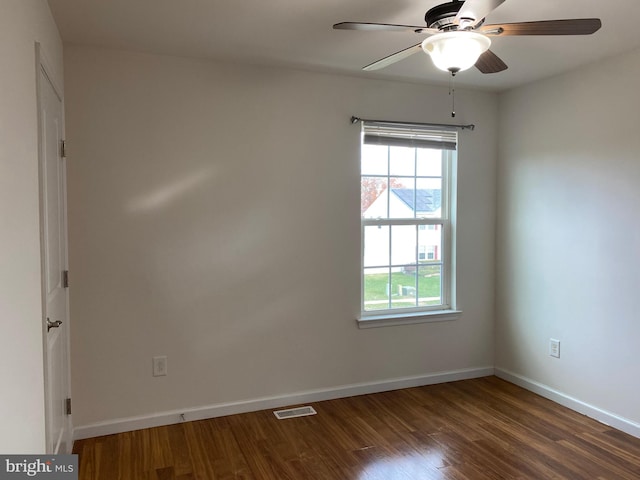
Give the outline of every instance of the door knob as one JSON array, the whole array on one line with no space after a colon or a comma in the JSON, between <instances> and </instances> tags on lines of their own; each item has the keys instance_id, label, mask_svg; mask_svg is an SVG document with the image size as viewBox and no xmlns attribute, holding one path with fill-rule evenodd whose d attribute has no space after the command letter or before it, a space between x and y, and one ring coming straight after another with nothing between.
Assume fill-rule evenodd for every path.
<instances>
[{"instance_id":1,"label":"door knob","mask_svg":"<svg viewBox=\"0 0 640 480\"><path fill-rule=\"evenodd\" d=\"M62 321L54 321L52 322L48 317L47 320L47 332L52 328L57 328L61 326L62 325Z\"/></svg>"}]
</instances>

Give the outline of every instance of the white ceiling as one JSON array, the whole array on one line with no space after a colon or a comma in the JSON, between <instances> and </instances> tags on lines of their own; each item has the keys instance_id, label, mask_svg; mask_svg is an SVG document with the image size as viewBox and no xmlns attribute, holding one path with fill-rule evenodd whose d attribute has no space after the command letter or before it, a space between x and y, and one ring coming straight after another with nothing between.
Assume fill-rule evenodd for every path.
<instances>
[{"instance_id":1,"label":"white ceiling","mask_svg":"<svg viewBox=\"0 0 640 480\"><path fill-rule=\"evenodd\" d=\"M380 71L362 72L361 67L396 51L420 42L424 36L411 33L344 31L331 29L334 22L349 21L424 25L424 12L444 0L255 0L48 0L64 41L70 43L173 55L292 67L428 83L448 83L448 75L436 69L425 54L420 53ZM557 74L600 59L640 47L640 31L637 26L640 15L640 0L507 0L488 16L486 23L496 23L571 18L597 17L602 19L603 28L592 36L558 37L511 37L493 38L492 50L510 66L507 71L485 76L474 69L458 74L457 85L498 91Z\"/></svg>"}]
</instances>

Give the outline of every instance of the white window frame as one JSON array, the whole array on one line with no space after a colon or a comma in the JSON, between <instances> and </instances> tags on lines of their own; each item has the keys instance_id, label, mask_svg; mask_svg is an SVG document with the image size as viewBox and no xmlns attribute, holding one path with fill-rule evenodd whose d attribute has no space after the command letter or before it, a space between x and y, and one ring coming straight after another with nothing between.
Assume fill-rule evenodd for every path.
<instances>
[{"instance_id":1,"label":"white window frame","mask_svg":"<svg viewBox=\"0 0 640 480\"><path fill-rule=\"evenodd\" d=\"M361 218L361 263L360 267L361 299L360 314L357 320L360 328L454 320L458 318L462 312L456 308L455 273L455 243L457 148L453 150L442 149L442 171L441 216L437 218L412 218L408 219L386 218ZM440 253L441 261L441 275L442 303L437 305L379 310L365 310L364 299L364 274L365 226L384 226L386 225L416 225L418 235L420 229L437 229L437 225L442 225L442 241ZM415 128L407 128L404 133L400 127L397 134L401 137L405 132L411 142L415 142L414 147L421 148L419 136L417 142L410 137L416 133ZM362 145L367 131L367 122L362 123ZM421 133L425 131L437 134L437 129L421 129ZM416 259L419 258L419 246L416 241ZM388 145L398 145L393 138ZM379 144L384 145L386 140L381 138ZM376 176L364 174L360 178ZM455 140L457 146L457 134Z\"/></svg>"}]
</instances>

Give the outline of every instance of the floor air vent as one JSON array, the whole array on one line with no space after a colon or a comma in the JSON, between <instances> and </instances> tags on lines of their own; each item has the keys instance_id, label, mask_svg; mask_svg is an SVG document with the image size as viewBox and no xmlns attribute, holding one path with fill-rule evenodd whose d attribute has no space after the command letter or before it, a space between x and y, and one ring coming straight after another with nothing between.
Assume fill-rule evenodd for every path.
<instances>
[{"instance_id":1,"label":"floor air vent","mask_svg":"<svg viewBox=\"0 0 640 480\"><path fill-rule=\"evenodd\" d=\"M314 408L310 406L305 406L303 407L299 407L295 408L276 411L273 412L276 417L281 420L291 418L312 415L318 414L317 413Z\"/></svg>"}]
</instances>

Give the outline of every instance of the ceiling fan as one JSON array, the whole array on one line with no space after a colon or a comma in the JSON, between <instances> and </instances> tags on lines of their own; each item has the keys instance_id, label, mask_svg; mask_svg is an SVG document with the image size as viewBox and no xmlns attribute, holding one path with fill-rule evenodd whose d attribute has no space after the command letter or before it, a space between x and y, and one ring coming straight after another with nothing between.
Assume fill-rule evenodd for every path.
<instances>
[{"instance_id":1,"label":"ceiling fan","mask_svg":"<svg viewBox=\"0 0 640 480\"><path fill-rule=\"evenodd\" d=\"M525 35L589 35L599 30L602 24L600 19L594 18L536 21L500 24L484 24L485 18L506 0L452 0L429 9L425 15L426 26L352 22L343 22L333 25L334 29L369 31L385 31L406 32L429 35L424 41L392 54L363 67L363 70L377 70L388 66L422 50L430 56L437 67L454 75L473 66L485 74L501 72L509 67L494 53L489 49L491 42L490 37Z\"/></svg>"}]
</instances>

